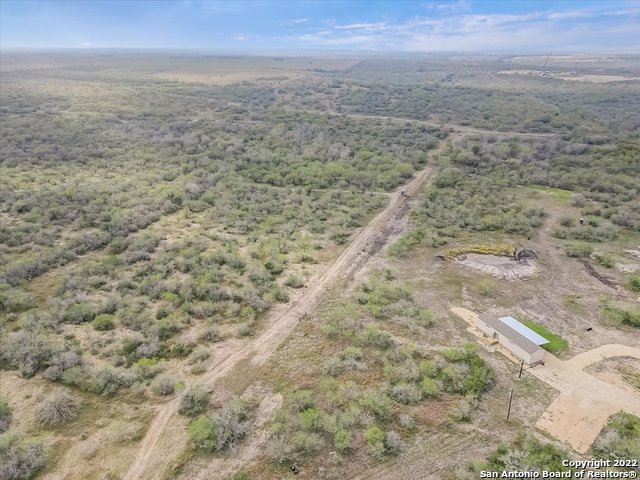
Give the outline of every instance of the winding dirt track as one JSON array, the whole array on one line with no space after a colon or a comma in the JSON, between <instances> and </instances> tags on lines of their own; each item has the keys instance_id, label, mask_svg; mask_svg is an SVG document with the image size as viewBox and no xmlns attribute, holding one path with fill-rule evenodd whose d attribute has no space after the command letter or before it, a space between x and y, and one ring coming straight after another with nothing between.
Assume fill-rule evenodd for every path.
<instances>
[{"instance_id":1,"label":"winding dirt track","mask_svg":"<svg viewBox=\"0 0 640 480\"><path fill-rule=\"evenodd\" d=\"M222 361L215 363L202 378L202 384L212 387L243 361L249 360L256 366L263 364L276 350L293 330L302 316L314 312L324 293L341 281L347 281L357 272L402 229L398 227L410 212L416 191L432 176L433 167L429 164L408 183L391 194L388 206L371 221L349 244L341 254L327 269L317 272L308 282L309 287L295 300L287 304L276 305L264 319L265 329L249 343L231 346ZM156 478L169 466L159 467L155 464L152 472L148 467L151 459L156 463L169 463L155 448L165 429L180 406L178 398L160 407L140 445L138 453L124 476L123 480L137 480L145 478ZM451 133L448 140L461 135L491 135L529 138L556 137L557 134L492 131L457 125L435 123L411 119L370 115L349 114L348 116L357 119L380 119L398 122L409 122L444 129ZM430 153L431 158L437 156L447 143L443 141L438 149ZM401 193L402 189L411 198L406 198Z\"/></svg>"},{"instance_id":2,"label":"winding dirt track","mask_svg":"<svg viewBox=\"0 0 640 480\"><path fill-rule=\"evenodd\" d=\"M429 165L415 176L411 181L391 194L389 205L380 213L353 239L342 253L326 270L319 272L308 281L309 288L305 289L303 297L288 304L278 305L271 310L264 322L266 326L260 334L249 343L234 347L222 362L214 365L202 378L202 383L210 387L223 378L239 363L250 359L253 364L259 365L265 362L276 350L296 326L303 315L314 311L325 292L340 281L348 279L362 267L372 255L381 249L395 232L398 221L408 214L410 200L401 195L401 189L412 198L422 184L431 177L434 169ZM124 480L136 480L146 478L157 478L159 471L155 464L152 472L147 468L151 459L156 463L162 460L154 450L167 425L180 406L177 398L169 403L162 405L158 411L141 443L135 459L124 476ZM439 149L430 156L437 155Z\"/></svg>"}]
</instances>

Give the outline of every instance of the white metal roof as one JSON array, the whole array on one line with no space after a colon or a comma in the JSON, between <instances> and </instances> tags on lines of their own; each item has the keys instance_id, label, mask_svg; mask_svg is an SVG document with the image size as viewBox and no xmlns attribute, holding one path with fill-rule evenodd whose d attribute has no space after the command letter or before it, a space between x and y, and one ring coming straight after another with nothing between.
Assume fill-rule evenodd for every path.
<instances>
[{"instance_id":1,"label":"white metal roof","mask_svg":"<svg viewBox=\"0 0 640 480\"><path fill-rule=\"evenodd\" d=\"M519 333L538 346L548 344L549 340L546 339L512 317L510 316L499 318L500 321Z\"/></svg>"}]
</instances>

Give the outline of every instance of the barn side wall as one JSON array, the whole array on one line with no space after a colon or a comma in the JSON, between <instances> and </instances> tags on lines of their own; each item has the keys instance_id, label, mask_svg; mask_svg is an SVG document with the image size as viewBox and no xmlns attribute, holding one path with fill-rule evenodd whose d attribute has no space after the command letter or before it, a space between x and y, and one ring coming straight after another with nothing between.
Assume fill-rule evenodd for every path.
<instances>
[{"instance_id":1,"label":"barn side wall","mask_svg":"<svg viewBox=\"0 0 640 480\"><path fill-rule=\"evenodd\" d=\"M495 330L483 321L480 318L477 323L477 327L484 333L489 336L493 336L495 332Z\"/></svg>"},{"instance_id":2,"label":"barn side wall","mask_svg":"<svg viewBox=\"0 0 640 480\"><path fill-rule=\"evenodd\" d=\"M545 350L541 348L540 349L532 354L531 353L530 365L535 365L544 362Z\"/></svg>"}]
</instances>

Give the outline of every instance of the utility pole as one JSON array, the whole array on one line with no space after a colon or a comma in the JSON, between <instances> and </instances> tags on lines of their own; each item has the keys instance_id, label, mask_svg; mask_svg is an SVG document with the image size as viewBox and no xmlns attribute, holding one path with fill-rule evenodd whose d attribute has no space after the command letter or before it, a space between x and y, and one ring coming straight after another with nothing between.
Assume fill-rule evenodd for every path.
<instances>
[{"instance_id":1,"label":"utility pole","mask_svg":"<svg viewBox=\"0 0 640 480\"><path fill-rule=\"evenodd\" d=\"M509 399L509 403L508 407L507 418L506 417L507 424L509 422L511 409L513 394L513 388L511 388Z\"/></svg>"},{"instance_id":2,"label":"utility pole","mask_svg":"<svg viewBox=\"0 0 640 480\"><path fill-rule=\"evenodd\" d=\"M523 358L521 361L521 363L519 373L519 377L517 378L521 378L523 372L524 360Z\"/></svg>"}]
</instances>

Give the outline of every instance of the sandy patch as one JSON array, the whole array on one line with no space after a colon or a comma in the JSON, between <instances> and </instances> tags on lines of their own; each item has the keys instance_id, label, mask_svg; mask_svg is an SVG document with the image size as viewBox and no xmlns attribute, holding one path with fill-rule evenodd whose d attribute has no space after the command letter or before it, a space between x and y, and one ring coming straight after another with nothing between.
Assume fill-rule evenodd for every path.
<instances>
[{"instance_id":1,"label":"sandy patch","mask_svg":"<svg viewBox=\"0 0 640 480\"><path fill-rule=\"evenodd\" d=\"M640 359L629 357L609 358L586 367L585 371L604 381L613 385L617 385L633 392L640 392Z\"/></svg>"},{"instance_id":2,"label":"sandy patch","mask_svg":"<svg viewBox=\"0 0 640 480\"><path fill-rule=\"evenodd\" d=\"M586 453L608 420L610 416L621 410L640 416L640 391L631 387L623 377L614 378L609 374L612 368L608 366L598 368L597 364L609 364L615 366L621 363L630 367L634 373L640 359L640 348L617 344L608 344L579 354L564 362L546 351L544 364L527 369L527 371L559 392L558 396L537 421L536 427L549 433L567 444L577 453ZM469 331L473 331L478 318L476 313L464 308L454 307L450 310L470 325ZM606 370L603 378L593 372L593 368ZM490 350L496 346L483 345ZM512 360L518 362L517 358L511 356Z\"/></svg>"},{"instance_id":3,"label":"sandy patch","mask_svg":"<svg viewBox=\"0 0 640 480\"><path fill-rule=\"evenodd\" d=\"M535 273L536 265L534 261L529 259L519 261L509 257L491 255L475 254L468 254L457 257L456 261L464 265L491 275L500 279L513 280L522 279L530 277Z\"/></svg>"},{"instance_id":4,"label":"sandy patch","mask_svg":"<svg viewBox=\"0 0 640 480\"><path fill-rule=\"evenodd\" d=\"M573 72L557 72L537 70L507 70L503 71L499 71L498 74L532 76L550 78L555 78L568 81L573 81L597 83L603 83L623 81L629 81L640 80L640 77L628 77L617 75L582 74Z\"/></svg>"},{"instance_id":5,"label":"sandy patch","mask_svg":"<svg viewBox=\"0 0 640 480\"><path fill-rule=\"evenodd\" d=\"M590 365L608 358L621 357L640 358L640 349L624 345L613 344L602 346L578 355L567 361L562 361L547 352L545 359L545 364L528 370L534 375L559 391L560 395L549 407L536 423L536 427L546 431L569 445L578 453L586 453L601 430L605 426L609 416L621 410L640 416L640 393L599 379L583 370Z\"/></svg>"},{"instance_id":6,"label":"sandy patch","mask_svg":"<svg viewBox=\"0 0 640 480\"><path fill-rule=\"evenodd\" d=\"M163 72L152 75L156 78L167 80L189 83L196 83L208 85L218 85L223 86L247 81L266 80L288 80L294 78L299 78L303 74L287 73L275 73L268 75L263 72L252 72L224 74L210 73L178 72Z\"/></svg>"}]
</instances>

